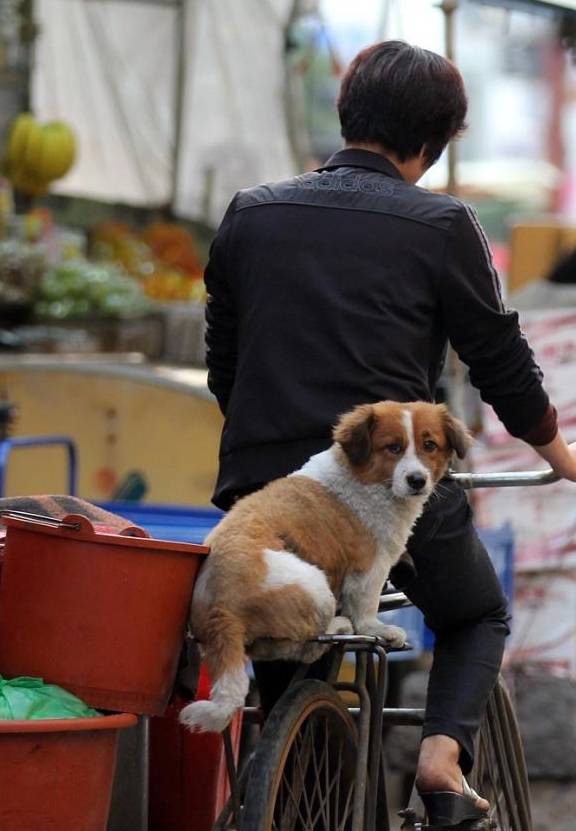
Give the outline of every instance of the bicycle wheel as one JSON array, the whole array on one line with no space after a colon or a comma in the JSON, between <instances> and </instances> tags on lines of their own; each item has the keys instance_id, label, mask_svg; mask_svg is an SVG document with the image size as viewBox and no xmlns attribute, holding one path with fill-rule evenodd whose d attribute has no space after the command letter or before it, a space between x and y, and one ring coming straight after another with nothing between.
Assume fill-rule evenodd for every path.
<instances>
[{"instance_id":1,"label":"bicycle wheel","mask_svg":"<svg viewBox=\"0 0 576 831\"><path fill-rule=\"evenodd\" d=\"M497 831L532 831L530 806L529 785L522 743L512 703L504 682L500 679L489 699L485 716L481 725L477 741L475 766L470 779L472 786L491 803L490 819Z\"/></svg>"},{"instance_id":2,"label":"bicycle wheel","mask_svg":"<svg viewBox=\"0 0 576 831\"><path fill-rule=\"evenodd\" d=\"M351 825L353 806L357 739L355 726L339 696L328 684L315 680L305 680L288 689L274 707L267 720L255 752L244 797L241 831L346 831Z\"/></svg>"}]
</instances>

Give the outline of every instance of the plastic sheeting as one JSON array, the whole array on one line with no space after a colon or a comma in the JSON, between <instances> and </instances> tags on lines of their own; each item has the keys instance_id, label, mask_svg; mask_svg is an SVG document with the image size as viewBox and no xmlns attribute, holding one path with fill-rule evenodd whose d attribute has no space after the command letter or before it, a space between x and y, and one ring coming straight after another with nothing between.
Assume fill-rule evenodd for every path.
<instances>
[{"instance_id":1,"label":"plastic sheeting","mask_svg":"<svg viewBox=\"0 0 576 831\"><path fill-rule=\"evenodd\" d=\"M293 175L296 165L289 143L285 106L284 30L293 0L201 0L188 16L188 42L192 44L184 100L184 112L176 206L177 211L185 215L203 216L213 224L220 219L231 196L240 188Z\"/></svg>"},{"instance_id":2,"label":"plastic sheeting","mask_svg":"<svg viewBox=\"0 0 576 831\"><path fill-rule=\"evenodd\" d=\"M295 163L288 139L285 105L284 29L293 5L292 0L186 0L181 122L177 172L173 182L179 55L178 7L134 0L36 0L36 12L40 28L32 90L34 112L40 120L64 119L77 131L80 151L77 165L56 189L64 193L143 205L161 205L172 201L177 213L217 225L230 198L240 188L294 174Z\"/></svg>"},{"instance_id":3,"label":"plastic sheeting","mask_svg":"<svg viewBox=\"0 0 576 831\"><path fill-rule=\"evenodd\" d=\"M79 149L78 163L57 189L65 193L139 204L162 204L169 200L174 117L174 97L176 70L176 17L174 9L131 2L83 2L79 0L36 0L36 13L41 30L37 45L32 87L33 110L40 120L62 119L70 123L77 133Z\"/></svg>"}]
</instances>

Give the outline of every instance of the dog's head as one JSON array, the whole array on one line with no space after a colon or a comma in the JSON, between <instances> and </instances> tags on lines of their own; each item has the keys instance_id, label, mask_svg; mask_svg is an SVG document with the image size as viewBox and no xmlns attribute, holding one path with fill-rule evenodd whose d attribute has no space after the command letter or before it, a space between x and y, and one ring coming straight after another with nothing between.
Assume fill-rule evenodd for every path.
<instances>
[{"instance_id":1,"label":"dog's head","mask_svg":"<svg viewBox=\"0 0 576 831\"><path fill-rule=\"evenodd\" d=\"M445 406L422 402L401 403L386 401L380 403L361 405L343 415L334 429L334 441L339 444L357 478L366 484L382 483L390 486L394 495L401 498L415 495L428 496L446 471L454 453L460 458L464 457L471 441L467 428L451 415Z\"/></svg>"}]
</instances>

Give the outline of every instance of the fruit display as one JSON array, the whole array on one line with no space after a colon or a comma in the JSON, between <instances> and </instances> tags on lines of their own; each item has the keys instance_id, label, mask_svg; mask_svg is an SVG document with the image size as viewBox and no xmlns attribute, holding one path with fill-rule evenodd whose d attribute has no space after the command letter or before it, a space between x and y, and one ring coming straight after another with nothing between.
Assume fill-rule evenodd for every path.
<instances>
[{"instance_id":1,"label":"fruit display","mask_svg":"<svg viewBox=\"0 0 576 831\"><path fill-rule=\"evenodd\" d=\"M146 295L152 299L161 302L179 301L201 303L205 302L205 291L203 281L203 270L197 254L193 236L188 230L172 223L153 223L142 232L138 233L122 223L110 222L102 224L93 229L91 251L96 260L110 261L120 264L127 272L139 280Z\"/></svg>"},{"instance_id":2,"label":"fruit display","mask_svg":"<svg viewBox=\"0 0 576 831\"><path fill-rule=\"evenodd\" d=\"M22 113L15 118L11 125L3 163L4 171L15 189L27 195L36 196L46 193L50 183L64 176L73 165L76 155L76 140L73 132L67 124L61 121L54 121L41 124L29 113Z\"/></svg>"},{"instance_id":3,"label":"fruit display","mask_svg":"<svg viewBox=\"0 0 576 831\"><path fill-rule=\"evenodd\" d=\"M151 307L150 302L145 296L139 283L115 265L91 263L85 260L69 260L47 270L40 281L38 297L35 307L37 317L60 320L87 317L102 317L123 318L137 316L149 311Z\"/></svg>"},{"instance_id":4,"label":"fruit display","mask_svg":"<svg viewBox=\"0 0 576 831\"><path fill-rule=\"evenodd\" d=\"M0 309L4 311L9 307L14 306L32 305L45 267L44 251L42 246L29 243L23 243L13 240L0 241Z\"/></svg>"},{"instance_id":5,"label":"fruit display","mask_svg":"<svg viewBox=\"0 0 576 831\"><path fill-rule=\"evenodd\" d=\"M175 224L157 222L152 224L142 232L141 236L144 242L149 245L155 256L165 264L178 269L191 278L196 278L203 272L198 257L193 237L189 231Z\"/></svg>"}]
</instances>

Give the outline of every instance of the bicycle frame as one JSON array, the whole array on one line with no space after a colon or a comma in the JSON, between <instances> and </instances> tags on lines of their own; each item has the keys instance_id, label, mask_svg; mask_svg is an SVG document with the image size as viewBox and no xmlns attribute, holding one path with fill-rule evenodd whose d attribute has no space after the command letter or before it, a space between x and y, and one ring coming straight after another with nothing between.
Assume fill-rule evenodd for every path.
<instances>
[{"instance_id":1,"label":"bicycle frame","mask_svg":"<svg viewBox=\"0 0 576 831\"><path fill-rule=\"evenodd\" d=\"M359 698L360 707L348 707L349 711L358 721L358 756L356 780L357 784L352 825L352 831L374 831L377 820L380 831L390 831L390 825L384 771L384 758L380 748L383 725L398 726L422 726L425 713L423 709L389 708L373 706L385 701L387 682L387 653L382 643L376 638L343 635L339 636L321 636L318 640L339 646L343 653L354 652L356 657L355 677L352 683L333 683L334 689L354 692ZM497 473L468 473L450 472L448 477L468 490L480 488L534 486L552 484L562 479L551 469L540 471L507 472ZM380 597L380 611L387 611L413 605L402 592L390 591ZM367 779L373 784L370 788L366 788ZM375 785L382 776L380 789ZM370 660L370 654L376 657L376 661Z\"/></svg>"},{"instance_id":2,"label":"bicycle frame","mask_svg":"<svg viewBox=\"0 0 576 831\"><path fill-rule=\"evenodd\" d=\"M337 691L353 693L357 697L359 706L349 706L348 711L357 722L358 752L356 763L355 786L351 831L375 831L376 826L382 831L390 831L390 827L382 746L382 733L384 726L422 726L425 713L424 709L394 708L383 707L387 690L387 651L384 642L377 637L360 635L321 635L311 640L334 647L324 658L327 670L323 679ZM540 471L489 473L470 473L450 472L448 477L466 489L497 487L539 486L556 482L562 478L549 469ZM246 770L238 775L231 751L229 736L225 733L224 737L232 795L228 809L224 811L214 829L223 829L231 815L240 816L240 791ZM402 592L391 590L380 597L380 612L413 605ZM339 669L345 654L355 654L355 669L353 681L337 681ZM294 677L292 683L314 675L313 665L302 665ZM248 706L244 711L249 721L260 721L260 712Z\"/></svg>"}]
</instances>

